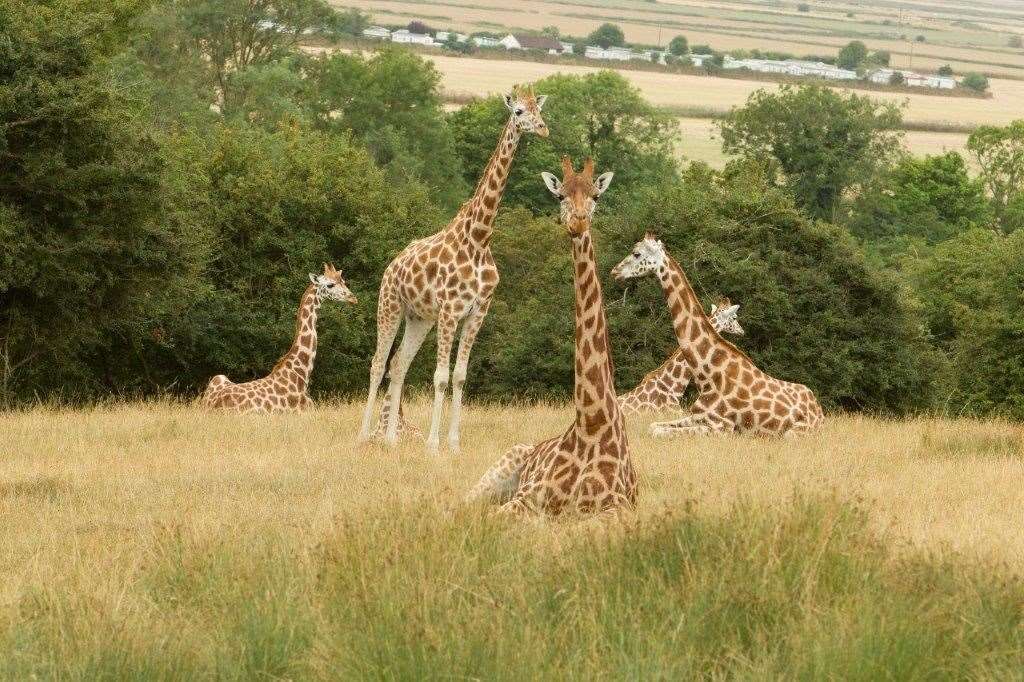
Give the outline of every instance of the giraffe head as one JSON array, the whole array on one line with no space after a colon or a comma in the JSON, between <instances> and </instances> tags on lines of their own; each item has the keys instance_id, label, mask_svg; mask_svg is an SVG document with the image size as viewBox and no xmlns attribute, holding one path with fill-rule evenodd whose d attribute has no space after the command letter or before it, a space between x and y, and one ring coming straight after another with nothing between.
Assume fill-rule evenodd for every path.
<instances>
[{"instance_id":1,"label":"giraffe head","mask_svg":"<svg viewBox=\"0 0 1024 682\"><path fill-rule=\"evenodd\" d=\"M727 333L739 336L745 335L745 331L738 321L738 311L740 306L731 304L730 298L722 297L717 303L712 305L710 316L715 327L721 332Z\"/></svg>"},{"instance_id":2,"label":"giraffe head","mask_svg":"<svg viewBox=\"0 0 1024 682\"><path fill-rule=\"evenodd\" d=\"M323 274L319 275L309 274L310 281L317 287L317 292L321 297L353 304L357 303L357 299L347 286L340 271L331 264L325 264Z\"/></svg>"},{"instance_id":3,"label":"giraffe head","mask_svg":"<svg viewBox=\"0 0 1024 682\"><path fill-rule=\"evenodd\" d=\"M546 100L546 95L536 96L532 88L521 88L516 86L511 94L506 94L504 98L505 104L509 110L516 127L520 133L534 133L543 138L549 137L549 130L541 115L541 111Z\"/></svg>"},{"instance_id":4,"label":"giraffe head","mask_svg":"<svg viewBox=\"0 0 1024 682\"><path fill-rule=\"evenodd\" d=\"M612 276L619 281L641 277L658 271L666 261L667 255L663 243L653 234L648 232L643 239L636 244L631 253L612 269Z\"/></svg>"},{"instance_id":5,"label":"giraffe head","mask_svg":"<svg viewBox=\"0 0 1024 682\"><path fill-rule=\"evenodd\" d=\"M586 159L582 170L578 173L574 171L571 160L567 156L562 159L563 177L561 181L551 173L543 172L542 177L547 188L560 202L561 220L572 236L580 236L589 229L593 213L598 199L609 187L614 174L610 172L604 173L594 179L594 161L590 158Z\"/></svg>"}]
</instances>

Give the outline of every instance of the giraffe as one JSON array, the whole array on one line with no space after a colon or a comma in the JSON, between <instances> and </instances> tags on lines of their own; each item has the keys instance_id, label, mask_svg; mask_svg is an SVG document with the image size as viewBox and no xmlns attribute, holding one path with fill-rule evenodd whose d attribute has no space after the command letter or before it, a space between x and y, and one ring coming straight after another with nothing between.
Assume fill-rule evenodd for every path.
<instances>
[{"instance_id":1,"label":"giraffe","mask_svg":"<svg viewBox=\"0 0 1024 682\"><path fill-rule=\"evenodd\" d=\"M377 316L378 333L376 349L371 365L369 390L359 437L362 442L369 438L377 391L384 375L388 356L403 318L405 322L404 338L391 366L391 380L387 397L389 420L385 434L386 441L392 444L396 441L403 383L409 367L430 329L437 324L437 360L433 379L434 399L430 429L426 443L429 451L438 452L443 404L449 380L451 350L459 323L463 321L454 370L451 374L452 396L448 443L453 452L458 452L463 390L471 349L488 311L499 277L490 249L493 221L507 182L513 158L522 134L533 133L546 138L550 132L540 115L546 96L536 96L531 89L517 87L505 100L510 116L471 199L463 204L447 227L434 235L412 242L386 268L381 284Z\"/></svg>"},{"instance_id":2,"label":"giraffe","mask_svg":"<svg viewBox=\"0 0 1024 682\"><path fill-rule=\"evenodd\" d=\"M211 408L227 408L246 413L265 413L294 411L304 409L312 404L307 392L317 348L317 319L322 300L327 299L355 304L357 299L347 286L340 271L325 263L322 275L309 274L311 282L303 293L297 314L295 340L287 353L279 359L267 377L236 385L223 374L210 379L202 397L202 405Z\"/></svg>"},{"instance_id":3,"label":"giraffe","mask_svg":"<svg viewBox=\"0 0 1024 682\"><path fill-rule=\"evenodd\" d=\"M662 365L648 373L635 388L618 398L620 408L624 414L638 414L643 412L679 409L681 400L691 380L692 372L678 347ZM728 298L723 298L717 304L713 304L710 316L711 322L717 332L742 336L744 331L737 318L739 306L731 304Z\"/></svg>"},{"instance_id":4,"label":"giraffe","mask_svg":"<svg viewBox=\"0 0 1024 682\"><path fill-rule=\"evenodd\" d=\"M522 445L514 447L491 468L468 495L469 501L486 498L502 500L504 512L539 512L556 515L566 512L578 514L612 512L635 506L636 481L622 416L616 399L603 298L597 272L590 226L597 199L610 185L613 175L610 171L594 179L594 161L587 159L581 172L575 173L569 158L562 159L563 181L548 173L542 174L546 186L560 201L562 223L567 227L572 245L575 298L575 419L565 433L532 446Z\"/></svg>"},{"instance_id":5,"label":"giraffe","mask_svg":"<svg viewBox=\"0 0 1024 682\"><path fill-rule=\"evenodd\" d=\"M651 424L651 433L656 436L736 432L769 435L796 435L809 432L820 426L824 419L822 411L812 392L805 386L776 379L763 372L741 351L720 336L703 310L685 274L677 262L668 254L660 240L649 232L612 271L613 276L620 281L654 273L659 279L673 318L673 324L681 356L691 368L700 395L685 417L675 421Z\"/></svg>"}]
</instances>

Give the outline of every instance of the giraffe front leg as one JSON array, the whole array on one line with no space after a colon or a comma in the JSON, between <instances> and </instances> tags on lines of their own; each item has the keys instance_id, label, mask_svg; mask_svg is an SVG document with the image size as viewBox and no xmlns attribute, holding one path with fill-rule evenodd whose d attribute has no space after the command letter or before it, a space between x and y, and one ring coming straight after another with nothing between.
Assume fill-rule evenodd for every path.
<instances>
[{"instance_id":1,"label":"giraffe front leg","mask_svg":"<svg viewBox=\"0 0 1024 682\"><path fill-rule=\"evenodd\" d=\"M392 445L397 441L398 424L400 412L400 405L405 376L411 363L422 344L427 334L433 325L431 321L413 317L410 315L406 317L405 330L401 346L392 364L388 400L387 424L385 434L385 440Z\"/></svg>"},{"instance_id":2,"label":"giraffe front leg","mask_svg":"<svg viewBox=\"0 0 1024 682\"><path fill-rule=\"evenodd\" d=\"M452 377L452 402L448 440L450 449L454 453L458 453L460 442L461 414L464 384L467 376L468 361L477 336L490 307L489 299L472 310L464 322L456 357L456 361Z\"/></svg>"},{"instance_id":3,"label":"giraffe front leg","mask_svg":"<svg viewBox=\"0 0 1024 682\"><path fill-rule=\"evenodd\" d=\"M435 453L439 451L439 435L444 401L449 381L451 349L459 319L449 311L443 310L438 319L437 326L437 362L434 377L434 386L435 390L430 431L426 442L428 450Z\"/></svg>"},{"instance_id":4,"label":"giraffe front leg","mask_svg":"<svg viewBox=\"0 0 1024 682\"><path fill-rule=\"evenodd\" d=\"M503 455L481 478L465 497L465 503L472 503L481 500L503 503L511 499L518 486L523 468L534 449L533 444L519 444L514 446Z\"/></svg>"}]
</instances>

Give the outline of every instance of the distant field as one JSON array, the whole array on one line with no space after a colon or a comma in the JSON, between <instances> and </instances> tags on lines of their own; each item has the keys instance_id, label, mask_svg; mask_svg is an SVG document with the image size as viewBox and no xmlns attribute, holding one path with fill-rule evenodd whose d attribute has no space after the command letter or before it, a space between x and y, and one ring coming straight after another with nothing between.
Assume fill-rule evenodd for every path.
<instances>
[{"instance_id":1,"label":"distant field","mask_svg":"<svg viewBox=\"0 0 1024 682\"><path fill-rule=\"evenodd\" d=\"M871 49L891 51L896 67L934 70L947 62L960 72L975 70L997 75L1024 77L1024 50L1007 47L1010 36L1024 33L1024 11L988 5L971 6L948 3L901 3L873 0L860 4L811 3L810 13L796 12L796 3L740 2L702 2L698 0L675 0L652 3L639 0L522 0L513 4L499 0L444 0L436 3L419 0L334 0L340 6L358 6L373 13L381 23L403 23L414 19L465 30L539 29L554 25L567 35L584 36L606 20L619 24L631 42L662 46L678 32L687 35L691 44L706 43L720 50L760 48L788 51L797 54L833 54L850 39L863 39ZM916 36L924 36L926 43L915 42Z\"/></svg>"},{"instance_id":2,"label":"distant field","mask_svg":"<svg viewBox=\"0 0 1024 682\"><path fill-rule=\"evenodd\" d=\"M1021 428L998 422L923 420L899 422L835 416L818 436L792 441L732 437L654 441L645 435L646 419L631 420L629 432L640 484L639 510L607 525L500 518L460 506L460 497L506 446L559 433L571 418L568 406L524 408L468 407L464 421L464 455L431 457L412 439L393 451L353 445L361 406L341 403L294 416L262 417L203 413L188 405L136 404L75 411L42 409L0 416L0 679L296 679L1015 679L1023 668L1024 536L1020 531L1024 470ZM412 422L425 425L429 406L422 400L408 406Z\"/></svg>"},{"instance_id":3,"label":"distant field","mask_svg":"<svg viewBox=\"0 0 1024 682\"><path fill-rule=\"evenodd\" d=\"M680 132L682 137L679 147L680 156L688 160L703 161L717 168L722 167L729 158L721 151L721 141L718 136L714 121L707 119L683 118L680 121ZM921 156L941 154L947 151L956 151L966 154L967 133L945 133L910 131L904 133L904 142L906 147L912 154Z\"/></svg>"},{"instance_id":4,"label":"distant field","mask_svg":"<svg viewBox=\"0 0 1024 682\"><path fill-rule=\"evenodd\" d=\"M993 99L958 98L911 94L856 91L876 98L908 103L904 118L919 124L1005 124L1024 115L1024 82L996 80L992 82ZM641 90L646 98L656 105L668 107L699 107L725 111L744 102L751 93L762 88L778 88L773 83L656 72L621 70L622 74ZM555 73L591 73L599 71L600 67L561 65L521 61L490 60L430 55L442 75L442 88L451 93L482 95L504 92L517 83L533 81Z\"/></svg>"}]
</instances>

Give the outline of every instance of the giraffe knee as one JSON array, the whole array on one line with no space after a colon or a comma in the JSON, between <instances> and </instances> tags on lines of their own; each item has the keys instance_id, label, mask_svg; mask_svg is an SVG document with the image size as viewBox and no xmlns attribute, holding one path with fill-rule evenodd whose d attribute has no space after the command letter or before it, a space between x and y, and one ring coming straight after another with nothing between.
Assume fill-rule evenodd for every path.
<instances>
[{"instance_id":1,"label":"giraffe knee","mask_svg":"<svg viewBox=\"0 0 1024 682\"><path fill-rule=\"evenodd\" d=\"M449 375L448 368L439 368L435 371L434 378L434 383L435 389L443 391L446 390L449 382Z\"/></svg>"},{"instance_id":2,"label":"giraffe knee","mask_svg":"<svg viewBox=\"0 0 1024 682\"><path fill-rule=\"evenodd\" d=\"M457 366L452 374L452 384L454 388L462 388L467 378L467 372L466 368Z\"/></svg>"}]
</instances>

